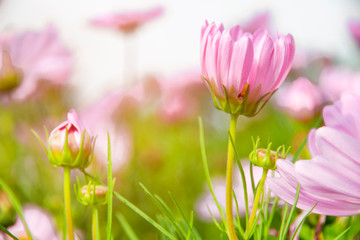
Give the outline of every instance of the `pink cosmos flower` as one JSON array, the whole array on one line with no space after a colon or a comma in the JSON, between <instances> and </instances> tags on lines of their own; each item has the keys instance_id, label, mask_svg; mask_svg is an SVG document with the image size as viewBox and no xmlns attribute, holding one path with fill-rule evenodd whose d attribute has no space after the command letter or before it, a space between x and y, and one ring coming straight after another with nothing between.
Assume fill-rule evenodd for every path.
<instances>
[{"instance_id":1,"label":"pink cosmos flower","mask_svg":"<svg viewBox=\"0 0 360 240\"><path fill-rule=\"evenodd\" d=\"M211 213L216 219L221 220L221 216L213 197L208 189L196 202L196 211L200 217L204 220L208 221L212 221ZM234 182L234 190L238 202L239 210L239 215L244 216L246 211L245 208L244 194L241 176L239 171L237 167L235 167ZM226 204L225 193L226 191L225 178L219 177L213 179L212 183L214 190L215 196L221 207L225 209L225 202ZM250 160L243 160L242 164L244 171L247 185L247 189L249 202L249 207L251 209L254 195L252 191L250 173ZM254 181L255 185L259 182L262 176L262 168L254 166L253 171ZM237 208L233 208L234 216L236 216L237 212ZM205 188L208 188L207 184ZM234 201L234 207L235 205L235 199Z\"/></svg>"},{"instance_id":2,"label":"pink cosmos flower","mask_svg":"<svg viewBox=\"0 0 360 240\"><path fill-rule=\"evenodd\" d=\"M49 144L50 159L51 163L57 166L63 166L75 168L86 168L90 163L90 157L92 146L92 140L77 116L76 112L73 109L68 112L67 118L68 117L67 121L63 122L50 133L48 142Z\"/></svg>"},{"instance_id":3,"label":"pink cosmos flower","mask_svg":"<svg viewBox=\"0 0 360 240\"><path fill-rule=\"evenodd\" d=\"M344 91L350 90L360 94L360 72L355 72L348 69L343 68L339 67L329 67L322 70L319 79L319 86L322 90L328 100L333 101L333 102L339 99L341 95Z\"/></svg>"},{"instance_id":4,"label":"pink cosmos flower","mask_svg":"<svg viewBox=\"0 0 360 240\"><path fill-rule=\"evenodd\" d=\"M36 91L41 80L45 80L56 85L62 85L68 80L72 70L73 62L72 56L70 52L60 41L57 30L54 26L50 25L43 32L37 32L29 31L19 34L15 34L11 36L0 36L1 41L0 42L0 82L5 79L4 72L7 72L12 69L16 77L20 80L18 84L11 93L11 99L23 100Z\"/></svg>"},{"instance_id":5,"label":"pink cosmos flower","mask_svg":"<svg viewBox=\"0 0 360 240\"><path fill-rule=\"evenodd\" d=\"M114 92L89 107L86 111L81 114L81 118L84 122L85 126L96 136L96 140L94 154L96 161L103 167L107 167L107 148L108 144L107 133L109 131L111 142L113 172L119 170L123 165L129 161L133 153L133 145L131 133L125 123L120 122L116 115L123 111L129 111L133 110L147 101L147 92L144 86L139 84L134 87Z\"/></svg>"},{"instance_id":6,"label":"pink cosmos flower","mask_svg":"<svg viewBox=\"0 0 360 240\"><path fill-rule=\"evenodd\" d=\"M200 109L200 99L202 95L203 91L202 83L199 77L200 75L200 70L192 70L190 71L182 72L170 77L158 78L159 85L161 94L161 100L158 112L160 119L166 122L176 122L188 119L197 115Z\"/></svg>"},{"instance_id":7,"label":"pink cosmos flower","mask_svg":"<svg viewBox=\"0 0 360 240\"><path fill-rule=\"evenodd\" d=\"M56 230L54 221L48 213L42 209L34 205L28 205L24 207L23 212L25 220L34 239L45 240L57 240L62 239L58 235ZM20 218L17 219L14 225L8 228L9 232L10 232L20 239L28 239L27 235L26 230ZM0 234L0 240L6 239L12 239L9 237L2 238Z\"/></svg>"},{"instance_id":8,"label":"pink cosmos flower","mask_svg":"<svg viewBox=\"0 0 360 240\"><path fill-rule=\"evenodd\" d=\"M156 7L151 9L143 11L131 11L127 12L110 14L102 16L91 21L92 24L96 26L115 28L120 30L126 33L132 32L144 23L162 15L165 10L161 7Z\"/></svg>"},{"instance_id":9,"label":"pink cosmos flower","mask_svg":"<svg viewBox=\"0 0 360 240\"><path fill-rule=\"evenodd\" d=\"M293 38L289 35L285 36L278 34L276 39L273 39L266 30L257 30L253 35L242 30L240 26L234 26L230 30L224 29L223 25L218 26L214 23L209 24L206 22L202 28L201 35L200 53L203 77L209 85L213 94L215 106L224 111L233 114L242 114L248 116L254 116L263 105L279 87L284 80L289 71L294 57L295 47Z\"/></svg>"},{"instance_id":10,"label":"pink cosmos flower","mask_svg":"<svg viewBox=\"0 0 360 240\"><path fill-rule=\"evenodd\" d=\"M347 92L342 95L340 100L331 105L324 108L323 115L325 126L318 129L314 129L309 133L308 142L309 149L312 159L308 160L299 160L295 164L289 161L279 159L277 162L277 171L281 177L267 179L267 183L271 190L282 199L289 203L293 203L298 183L300 184L300 192L297 207L304 210L310 210L316 202L317 204L313 211L315 213L328 215L341 216L360 214L360 112L358 107L360 103L360 96L354 93Z\"/></svg>"},{"instance_id":11,"label":"pink cosmos flower","mask_svg":"<svg viewBox=\"0 0 360 240\"><path fill-rule=\"evenodd\" d=\"M312 119L319 111L321 106L324 101L322 94L318 87L312 83L306 78L300 77L293 82L289 85L283 87L278 93L276 97L276 101L278 105L286 110L291 116L300 121L306 121Z\"/></svg>"},{"instance_id":12,"label":"pink cosmos flower","mask_svg":"<svg viewBox=\"0 0 360 240\"><path fill-rule=\"evenodd\" d=\"M358 20L353 20L348 23L348 27L355 40L356 40L358 45L360 46L360 21Z\"/></svg>"}]
</instances>

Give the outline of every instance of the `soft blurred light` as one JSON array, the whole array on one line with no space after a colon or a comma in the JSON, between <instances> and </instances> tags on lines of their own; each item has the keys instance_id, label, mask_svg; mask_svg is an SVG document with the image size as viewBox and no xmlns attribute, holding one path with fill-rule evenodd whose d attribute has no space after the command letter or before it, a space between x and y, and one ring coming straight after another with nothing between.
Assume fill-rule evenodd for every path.
<instances>
[{"instance_id":1,"label":"soft blurred light","mask_svg":"<svg viewBox=\"0 0 360 240\"><path fill-rule=\"evenodd\" d=\"M264 0L256 1L247 0L205 1L194 1L186 0L182 1L148 0L123 1L67 0L58 1L38 0L24 1L20 0L3 0L0 5L0 31L11 30L40 29L45 27L47 23L52 22L58 27L62 38L75 55L75 71L71 81L78 93L75 99L78 106L85 106L99 98L107 91L129 84L123 78L123 68L124 36L119 32L93 27L89 24L89 20L100 15L117 11L121 11L150 8L159 5L165 7L165 15L146 24L136 32L138 69L139 79L150 73L169 75L174 72L199 66L199 42L200 28L204 20L222 22L227 26L244 23L255 14L269 9L274 29L284 34L291 33L294 37L297 45L305 48L316 49L338 56L340 60L359 65L359 52L347 29L347 23L349 19L360 19L359 2L352 1L321 0L317 1L305 0L292 1L280 0L268 1Z\"/></svg>"}]
</instances>

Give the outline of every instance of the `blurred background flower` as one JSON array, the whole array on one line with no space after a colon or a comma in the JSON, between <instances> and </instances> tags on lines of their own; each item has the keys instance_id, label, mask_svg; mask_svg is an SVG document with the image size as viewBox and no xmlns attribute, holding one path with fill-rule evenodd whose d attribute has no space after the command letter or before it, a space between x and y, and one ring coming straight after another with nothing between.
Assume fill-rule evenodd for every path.
<instances>
[{"instance_id":1,"label":"blurred background flower","mask_svg":"<svg viewBox=\"0 0 360 240\"><path fill-rule=\"evenodd\" d=\"M276 36L275 30L281 33L291 33L295 39L297 50L294 57L294 64L285 82L290 84L300 77L311 79L313 84L319 87L327 102L336 101L343 90L350 88L356 89L358 84L357 74L360 70L360 54L358 46L347 25L350 19L360 19L360 5L358 1L312 0L294 1L276 0L244 1L226 0L221 2L209 1L192 2L188 1L137 0L133 1L93 1L1 0L0 5L1 67L5 66L22 79L10 95L15 101L0 102L0 175L16 193L22 204L33 203L51 214L56 229L63 229L63 212L59 204L62 200L61 172L51 166L39 144L28 129L34 129L45 139L43 128L52 129L65 118L68 110L74 108L91 135L97 136L93 162L87 170L105 183L106 179L107 132L110 132L114 175L117 179L115 189L153 217L159 212L139 186L140 181L175 209L167 192L172 192L185 214L190 212L199 198L204 192L205 179L200 159L197 117L203 117L210 174L221 180L225 173L226 145L228 119L213 108L209 93L200 78L199 38L201 26L205 20L224 23L225 28L239 24L250 33L259 28L266 28L271 36ZM292 146L291 153L295 153L314 124L314 118L300 123L271 102L251 121L243 117L237 133L237 148L241 158L246 158L252 149L251 136L259 136L265 143L271 141L274 146ZM152 227L116 200L113 212L121 212L135 230L140 239L157 239L158 235ZM90 237L90 211L75 201L73 193L74 223L84 233L86 239ZM212 239L218 232L215 226L196 215L193 222L203 239ZM89 22L105 13L122 13L113 15L108 23L114 24L115 31L93 26ZM119 34L120 23L116 21L124 16L135 17L129 28L137 28L132 34ZM114 221L114 240L123 237L124 233L118 222ZM84 181L79 171L73 171L72 180L80 176L80 181ZM105 209L99 209L100 220L105 221ZM308 152L306 148L300 157L307 158ZM333 73L326 74L327 69L338 69ZM126 72L135 74L136 82ZM312 224L305 222L304 229ZM349 73L337 75L336 71ZM22 60L16 66L17 57ZM275 94L280 96L281 87ZM309 94L302 98L310 99ZM28 75L32 81L25 80ZM281 218L277 210L276 217ZM143 12L147 20L141 16Z\"/></svg>"}]
</instances>

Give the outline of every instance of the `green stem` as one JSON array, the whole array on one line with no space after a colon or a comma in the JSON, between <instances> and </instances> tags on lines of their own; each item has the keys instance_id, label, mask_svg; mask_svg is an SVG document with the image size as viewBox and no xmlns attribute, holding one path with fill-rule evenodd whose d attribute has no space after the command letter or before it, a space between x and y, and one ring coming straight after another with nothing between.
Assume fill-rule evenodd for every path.
<instances>
[{"instance_id":1,"label":"green stem","mask_svg":"<svg viewBox=\"0 0 360 240\"><path fill-rule=\"evenodd\" d=\"M93 240L97 240L100 239L99 221L98 218L98 208L95 206L93 206L92 209L92 238Z\"/></svg>"},{"instance_id":2,"label":"green stem","mask_svg":"<svg viewBox=\"0 0 360 240\"><path fill-rule=\"evenodd\" d=\"M65 212L66 216L67 232L68 240L74 240L73 231L72 221L71 208L71 204L70 185L70 171L71 169L67 167L64 167L64 192Z\"/></svg>"},{"instance_id":3,"label":"green stem","mask_svg":"<svg viewBox=\"0 0 360 240\"><path fill-rule=\"evenodd\" d=\"M226 174L226 218L228 235L230 240L237 240L233 219L232 198L232 178L233 168L234 152L234 148L231 143L231 138L235 141L236 124L237 124L238 115L236 115L232 114L231 116L230 131L229 129L230 135L229 137L228 148L227 169Z\"/></svg>"},{"instance_id":4,"label":"green stem","mask_svg":"<svg viewBox=\"0 0 360 240\"><path fill-rule=\"evenodd\" d=\"M259 182L256 192L255 199L254 197L253 207L249 222L248 227L248 228L245 233L245 238L248 238L250 233L250 231L255 223L255 220L258 207L262 192L263 192L264 185L268 171L269 170L264 168L261 180Z\"/></svg>"}]
</instances>

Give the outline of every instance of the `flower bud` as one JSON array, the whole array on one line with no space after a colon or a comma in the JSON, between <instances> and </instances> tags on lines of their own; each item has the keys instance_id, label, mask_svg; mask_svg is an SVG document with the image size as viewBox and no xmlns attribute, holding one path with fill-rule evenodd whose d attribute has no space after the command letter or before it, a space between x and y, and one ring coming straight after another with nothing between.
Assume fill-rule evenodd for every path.
<instances>
[{"instance_id":1,"label":"flower bud","mask_svg":"<svg viewBox=\"0 0 360 240\"><path fill-rule=\"evenodd\" d=\"M87 132L83 127L79 120L75 111L71 109L68 114L68 120L62 123L51 132L48 141L48 147L49 145L48 153L50 161L53 165L58 166L83 169L87 167L90 163L90 158L92 150L92 139Z\"/></svg>"},{"instance_id":2,"label":"flower bud","mask_svg":"<svg viewBox=\"0 0 360 240\"><path fill-rule=\"evenodd\" d=\"M85 205L90 205L94 206L99 205L105 205L107 201L107 187L106 187L102 185L94 185L88 184L90 185L84 185L77 193L78 198L81 203Z\"/></svg>"},{"instance_id":3,"label":"flower bud","mask_svg":"<svg viewBox=\"0 0 360 240\"><path fill-rule=\"evenodd\" d=\"M257 148L259 143L259 137L256 142L255 144L253 141L254 148L252 152L250 153L249 158L252 163L256 166L258 166L267 169L275 170L276 168L276 162L279 158L281 159L285 159L287 154L288 149L286 152L284 146L280 146L276 151L271 150L271 147L272 143L269 143L267 149L261 148Z\"/></svg>"},{"instance_id":4,"label":"flower bud","mask_svg":"<svg viewBox=\"0 0 360 240\"><path fill-rule=\"evenodd\" d=\"M16 212L11 203L6 193L2 191L0 191L0 223L1 225L6 227L11 225L15 223L16 217Z\"/></svg>"},{"instance_id":5,"label":"flower bud","mask_svg":"<svg viewBox=\"0 0 360 240\"><path fill-rule=\"evenodd\" d=\"M2 53L2 57L0 75L0 92L9 92L18 87L22 80L23 75L20 69L16 68L13 64L11 60L11 57L8 51L3 51Z\"/></svg>"}]
</instances>

